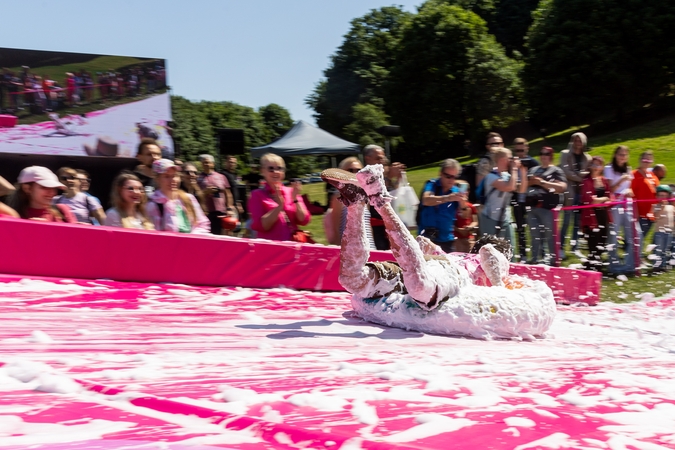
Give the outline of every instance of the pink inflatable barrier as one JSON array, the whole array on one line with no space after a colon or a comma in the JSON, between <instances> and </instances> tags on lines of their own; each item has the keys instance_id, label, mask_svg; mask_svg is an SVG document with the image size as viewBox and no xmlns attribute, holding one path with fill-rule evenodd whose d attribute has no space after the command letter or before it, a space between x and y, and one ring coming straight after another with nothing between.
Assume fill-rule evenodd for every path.
<instances>
[{"instance_id":1,"label":"pink inflatable barrier","mask_svg":"<svg viewBox=\"0 0 675 450\"><path fill-rule=\"evenodd\" d=\"M338 281L339 265L339 247L212 236L184 235L81 225L44 223L0 217L0 232L4 242L3 255L0 259L0 273L10 274L142 282L168 282L207 286L234 286L264 288L286 287L301 290L326 291L344 291ZM540 266L526 266L514 264L511 272L546 282L553 289L557 301L567 303L574 302L597 303L600 295L601 273ZM371 252L372 261L394 260L390 252Z\"/></svg>"}]
</instances>

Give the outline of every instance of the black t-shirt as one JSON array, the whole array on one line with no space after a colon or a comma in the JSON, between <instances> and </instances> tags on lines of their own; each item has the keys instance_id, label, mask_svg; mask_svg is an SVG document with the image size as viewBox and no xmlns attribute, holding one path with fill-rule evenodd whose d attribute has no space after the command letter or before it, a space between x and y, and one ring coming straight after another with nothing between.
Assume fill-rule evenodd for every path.
<instances>
[{"instance_id":1,"label":"black t-shirt","mask_svg":"<svg viewBox=\"0 0 675 450\"><path fill-rule=\"evenodd\" d=\"M150 177L135 169L133 172L139 179L143 185L144 187L151 186L149 187L154 187L154 178Z\"/></svg>"},{"instance_id":2,"label":"black t-shirt","mask_svg":"<svg viewBox=\"0 0 675 450\"><path fill-rule=\"evenodd\" d=\"M230 191L232 195L233 199L235 203L239 201L238 194L237 183L235 175L230 172L226 170L222 170L220 173L226 177L230 186Z\"/></svg>"}]
</instances>

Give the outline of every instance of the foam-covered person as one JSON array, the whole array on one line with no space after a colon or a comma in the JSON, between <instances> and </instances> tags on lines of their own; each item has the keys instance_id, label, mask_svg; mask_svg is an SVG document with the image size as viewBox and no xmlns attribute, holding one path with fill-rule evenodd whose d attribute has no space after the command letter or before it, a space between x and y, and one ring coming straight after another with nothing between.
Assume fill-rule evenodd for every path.
<instances>
[{"instance_id":1,"label":"foam-covered person","mask_svg":"<svg viewBox=\"0 0 675 450\"><path fill-rule=\"evenodd\" d=\"M100 223L104 223L105 219L105 213L100 203L95 197L89 196L80 190L81 183L77 173L74 169L67 167L62 167L57 172L60 181L66 185L66 189L62 195L54 197L53 204L64 204L68 206L75 215L79 223L88 224L92 224L92 218Z\"/></svg>"},{"instance_id":2,"label":"foam-covered person","mask_svg":"<svg viewBox=\"0 0 675 450\"><path fill-rule=\"evenodd\" d=\"M17 188L10 200L10 206L18 213L21 218L52 222L77 223L77 218L66 204L53 205L53 200L59 189L66 189L65 185L59 181L56 175L47 168L39 166L32 166L23 169L19 175Z\"/></svg>"},{"instance_id":3,"label":"foam-covered person","mask_svg":"<svg viewBox=\"0 0 675 450\"><path fill-rule=\"evenodd\" d=\"M348 211L347 224L341 245L339 282L352 295L352 307L361 317L375 322L428 332L447 334L462 334L485 338L492 337L531 337L544 335L552 323L556 308L551 289L543 282L525 279L509 274L509 260L512 256L510 243L490 236L481 237L476 248L478 255L448 254L423 236L419 236L416 241L390 205L392 198L388 193L383 176L383 168L379 164L365 167L355 175L335 169L324 170L322 178L337 188L345 199ZM379 262L368 262L370 250L366 245L363 224L363 206L367 202L377 209L384 221L395 261Z\"/></svg>"},{"instance_id":4,"label":"foam-covered person","mask_svg":"<svg viewBox=\"0 0 675 450\"><path fill-rule=\"evenodd\" d=\"M311 217L301 196L301 181L293 181L290 186L284 186L283 182L285 178L286 168L283 158L275 154L267 153L261 157L260 164L265 182L264 186L252 192L248 205L251 218L251 229L257 231L257 238L280 241L291 241L293 234L300 226L308 225Z\"/></svg>"},{"instance_id":5,"label":"foam-covered person","mask_svg":"<svg viewBox=\"0 0 675 450\"><path fill-rule=\"evenodd\" d=\"M114 206L106 211L106 219L104 225L108 226L137 229L154 230L154 225L147 215L145 207L147 201L144 187L136 175L132 173L126 172L117 176L113 182L111 194L111 202Z\"/></svg>"},{"instance_id":6,"label":"foam-covered person","mask_svg":"<svg viewBox=\"0 0 675 450\"><path fill-rule=\"evenodd\" d=\"M147 213L156 230L182 233L203 234L210 234L210 222L202 210L196 198L192 195L187 193L179 188L181 180L178 168L172 160L166 159L158 159L152 165L156 176L155 180L157 188L149 198L147 206Z\"/></svg>"}]
</instances>

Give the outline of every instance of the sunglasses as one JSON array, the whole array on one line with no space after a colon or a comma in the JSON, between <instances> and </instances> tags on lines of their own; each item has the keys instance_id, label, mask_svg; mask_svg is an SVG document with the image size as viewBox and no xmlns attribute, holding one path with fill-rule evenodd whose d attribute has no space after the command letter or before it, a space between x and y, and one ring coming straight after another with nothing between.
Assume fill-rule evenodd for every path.
<instances>
[{"instance_id":1,"label":"sunglasses","mask_svg":"<svg viewBox=\"0 0 675 450\"><path fill-rule=\"evenodd\" d=\"M345 170L349 172L356 174L354 173L358 173L361 169L352 168L350 169Z\"/></svg>"},{"instance_id":2,"label":"sunglasses","mask_svg":"<svg viewBox=\"0 0 675 450\"><path fill-rule=\"evenodd\" d=\"M270 172L278 171L279 172L283 172L285 171L285 167L279 166L267 166L267 170Z\"/></svg>"},{"instance_id":3,"label":"sunglasses","mask_svg":"<svg viewBox=\"0 0 675 450\"><path fill-rule=\"evenodd\" d=\"M492 147L493 146L503 146L504 143L502 142L490 142L492 143L488 143L487 145Z\"/></svg>"},{"instance_id":4,"label":"sunglasses","mask_svg":"<svg viewBox=\"0 0 675 450\"><path fill-rule=\"evenodd\" d=\"M77 178L82 182L91 182L91 179L89 178Z\"/></svg>"},{"instance_id":5,"label":"sunglasses","mask_svg":"<svg viewBox=\"0 0 675 450\"><path fill-rule=\"evenodd\" d=\"M550 156L548 157L552 156L552 153L540 153L540 156Z\"/></svg>"},{"instance_id":6,"label":"sunglasses","mask_svg":"<svg viewBox=\"0 0 675 450\"><path fill-rule=\"evenodd\" d=\"M143 193L145 193L145 191L143 187L137 187L129 186L124 189L130 192L142 194Z\"/></svg>"},{"instance_id":7,"label":"sunglasses","mask_svg":"<svg viewBox=\"0 0 675 450\"><path fill-rule=\"evenodd\" d=\"M78 178L74 176L70 175L72 176L65 176L59 177L62 179L60 180L67 181L78 180Z\"/></svg>"},{"instance_id":8,"label":"sunglasses","mask_svg":"<svg viewBox=\"0 0 675 450\"><path fill-rule=\"evenodd\" d=\"M521 153L526 151L523 149L515 149L513 150L517 153Z\"/></svg>"},{"instance_id":9,"label":"sunglasses","mask_svg":"<svg viewBox=\"0 0 675 450\"><path fill-rule=\"evenodd\" d=\"M189 175L196 175L199 173L196 171L185 171L183 172Z\"/></svg>"},{"instance_id":10,"label":"sunglasses","mask_svg":"<svg viewBox=\"0 0 675 450\"><path fill-rule=\"evenodd\" d=\"M446 174L448 173L442 172L443 177L447 179L456 179L457 177L456 175Z\"/></svg>"}]
</instances>

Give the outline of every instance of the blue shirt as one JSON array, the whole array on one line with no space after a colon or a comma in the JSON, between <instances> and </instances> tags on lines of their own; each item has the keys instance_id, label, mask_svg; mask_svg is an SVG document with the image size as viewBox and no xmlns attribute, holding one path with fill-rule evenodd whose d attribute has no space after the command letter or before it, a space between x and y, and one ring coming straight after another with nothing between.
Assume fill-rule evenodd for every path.
<instances>
[{"instance_id":1,"label":"blue shirt","mask_svg":"<svg viewBox=\"0 0 675 450\"><path fill-rule=\"evenodd\" d=\"M420 233L427 227L435 227L438 231L438 238L434 241L439 242L446 242L454 240L454 225L456 218L459 202L455 201L453 202L445 203L434 206L425 206L422 212L421 220L422 224L418 226ZM427 181L422 194L429 192L433 195L445 195L459 192L458 188L453 186L450 190L443 192L440 179Z\"/></svg>"}]
</instances>

